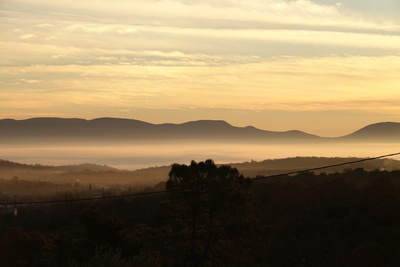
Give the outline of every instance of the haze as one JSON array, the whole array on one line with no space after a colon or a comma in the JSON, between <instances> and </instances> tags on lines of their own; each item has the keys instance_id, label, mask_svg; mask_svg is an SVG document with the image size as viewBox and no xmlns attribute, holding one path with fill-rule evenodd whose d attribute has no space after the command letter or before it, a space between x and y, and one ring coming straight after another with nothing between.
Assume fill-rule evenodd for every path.
<instances>
[{"instance_id":1,"label":"haze","mask_svg":"<svg viewBox=\"0 0 400 267\"><path fill-rule=\"evenodd\" d=\"M188 164L192 159L198 161L210 158L214 159L218 164L225 163L245 162L253 160L260 161L267 159L273 159L302 156L341 157L369 157L392 153L399 144L385 143L373 144L369 143L347 144L303 145L264 145L208 143L196 144L183 143L179 144L139 145L135 144L120 146L107 145L87 146L60 146L39 147L38 146L1 148L1 155L7 155L7 160L30 164L54 165L58 166L60 165L90 163L102 164L121 169L133 170L143 168L157 166L168 166L174 163L183 163ZM392 159L399 159L397 156Z\"/></svg>"}]
</instances>

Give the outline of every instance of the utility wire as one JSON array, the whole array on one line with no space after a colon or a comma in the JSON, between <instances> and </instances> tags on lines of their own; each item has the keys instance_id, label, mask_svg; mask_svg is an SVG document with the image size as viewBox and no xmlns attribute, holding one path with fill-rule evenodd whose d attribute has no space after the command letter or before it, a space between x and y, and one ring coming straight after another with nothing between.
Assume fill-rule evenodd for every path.
<instances>
[{"instance_id":1,"label":"utility wire","mask_svg":"<svg viewBox=\"0 0 400 267\"><path fill-rule=\"evenodd\" d=\"M301 173L319 170L335 167L353 164L368 161L384 158L393 156L400 155L400 152L397 153L389 154L371 158L367 158L359 160L351 161L337 164L329 165L308 169L302 170L279 174L266 176L260 176L253 178L250 179L252 180L256 180L267 179L271 178L284 176Z\"/></svg>"},{"instance_id":2,"label":"utility wire","mask_svg":"<svg viewBox=\"0 0 400 267\"><path fill-rule=\"evenodd\" d=\"M14 202L0 202L0 206L25 205L47 204L76 202L97 200L114 199L132 197L151 195L173 192L180 190L178 189L174 190L166 190L146 192L128 194L124 194L115 196L105 196L99 197L81 198L62 200L56 200L36 201ZM254 178L250 178L250 180L259 180L285 176L307 172L325 169L335 167L347 165L368 161L400 155L400 152L396 153L388 154L371 158L367 158L359 160L351 161L346 162L337 164L329 165L313 168L302 170L289 172L278 174L266 176L259 176Z\"/></svg>"},{"instance_id":3,"label":"utility wire","mask_svg":"<svg viewBox=\"0 0 400 267\"><path fill-rule=\"evenodd\" d=\"M44 204L65 203L76 202L85 201L98 200L113 199L131 197L159 194L164 193L176 191L178 190L163 190L161 191L154 191L137 193L129 194L105 196L92 197L88 198L75 198L60 200L51 200L35 201L15 202L11 202L1 203L0 201L0 206L2 205L6 205L10 206L15 205L27 205Z\"/></svg>"}]
</instances>

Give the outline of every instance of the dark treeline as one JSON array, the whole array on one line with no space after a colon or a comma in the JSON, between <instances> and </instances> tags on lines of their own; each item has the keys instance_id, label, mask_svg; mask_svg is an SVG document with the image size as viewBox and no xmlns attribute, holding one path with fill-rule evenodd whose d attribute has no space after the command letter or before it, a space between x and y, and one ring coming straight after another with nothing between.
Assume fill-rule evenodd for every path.
<instances>
[{"instance_id":1,"label":"dark treeline","mask_svg":"<svg viewBox=\"0 0 400 267\"><path fill-rule=\"evenodd\" d=\"M117 195L133 193L145 190L151 190L152 188L135 184L115 184L117 183L103 185L99 184L84 183L78 180L73 183L57 183L46 181L33 181L22 179L15 175L13 178L9 179L0 178L0 203L7 203L39 201L43 201L66 200L114 195Z\"/></svg>"},{"instance_id":2,"label":"dark treeline","mask_svg":"<svg viewBox=\"0 0 400 267\"><path fill-rule=\"evenodd\" d=\"M81 185L81 189L91 184L95 187L115 187L119 186L130 187L144 187L153 186L161 182L166 182L170 166L164 166L147 168L131 171L117 169L107 166L92 164L86 164L59 166L44 166L39 164L31 165L17 163L4 160L0 160L0 179L11 180L16 176L21 180L30 181L44 181L59 184L70 184ZM231 166L238 169L240 173L247 177L254 177L258 175L263 175L265 176L307 169L322 166L338 164L351 161L360 160L364 158L318 157L291 157L293 158L272 159L261 161L255 161L239 163L230 163ZM362 168L370 171L378 169L391 171L400 169L400 161L391 159L376 159L374 160L362 162L351 165L354 168ZM340 166L327 169L328 173L340 172L347 167Z\"/></svg>"},{"instance_id":3,"label":"dark treeline","mask_svg":"<svg viewBox=\"0 0 400 267\"><path fill-rule=\"evenodd\" d=\"M333 173L301 173L297 175L254 181L244 178L236 169L229 166L216 166L211 160L187 165L174 164L171 168L166 188L173 191L168 193L136 197L85 202L19 206L17 215L7 213L3 207L0 219L0 266L57 266L61 267L84 266L293 266L397 266L400 261L400 171L366 171L360 168Z\"/></svg>"}]
</instances>

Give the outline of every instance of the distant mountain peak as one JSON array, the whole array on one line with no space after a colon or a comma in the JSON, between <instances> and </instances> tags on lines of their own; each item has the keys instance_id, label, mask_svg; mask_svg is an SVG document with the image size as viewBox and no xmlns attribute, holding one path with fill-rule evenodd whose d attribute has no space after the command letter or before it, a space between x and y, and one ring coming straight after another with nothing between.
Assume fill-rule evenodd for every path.
<instances>
[{"instance_id":1,"label":"distant mountain peak","mask_svg":"<svg viewBox=\"0 0 400 267\"><path fill-rule=\"evenodd\" d=\"M255 129L259 130L255 127L250 125L243 128L247 129Z\"/></svg>"},{"instance_id":2,"label":"distant mountain peak","mask_svg":"<svg viewBox=\"0 0 400 267\"><path fill-rule=\"evenodd\" d=\"M365 140L366 139L372 139L376 141L383 141L400 140L400 123L394 122L380 122L378 123L370 124L342 138L347 138L354 139L356 138Z\"/></svg>"},{"instance_id":3,"label":"distant mountain peak","mask_svg":"<svg viewBox=\"0 0 400 267\"><path fill-rule=\"evenodd\" d=\"M233 127L233 126L225 121L221 120L197 120L195 121L191 121L184 123L180 124L182 125L199 126L224 126Z\"/></svg>"},{"instance_id":4,"label":"distant mountain peak","mask_svg":"<svg viewBox=\"0 0 400 267\"><path fill-rule=\"evenodd\" d=\"M377 128L379 127L380 129L384 129L384 127L400 127L400 123L394 122L379 122L377 123L371 124L366 126L361 129L362 131L362 129L371 128Z\"/></svg>"}]
</instances>

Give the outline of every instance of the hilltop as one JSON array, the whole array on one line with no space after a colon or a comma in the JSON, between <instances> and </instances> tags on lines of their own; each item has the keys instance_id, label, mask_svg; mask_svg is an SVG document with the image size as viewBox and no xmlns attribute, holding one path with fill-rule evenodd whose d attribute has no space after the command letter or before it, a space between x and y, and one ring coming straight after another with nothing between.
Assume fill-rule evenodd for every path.
<instances>
[{"instance_id":1,"label":"hilltop","mask_svg":"<svg viewBox=\"0 0 400 267\"><path fill-rule=\"evenodd\" d=\"M87 143L102 142L118 143L123 142L160 142L188 140L229 142L234 141L247 142L262 142L266 143L293 142L298 143L340 141L356 142L361 141L400 141L400 123L390 122L369 125L355 132L345 136L334 138L326 138L296 130L280 132L257 129L253 126L241 127L233 126L225 121L213 120L206 120L192 121L180 124L167 123L163 124L154 124L132 119L110 118L100 118L91 120L56 118L31 118L33 119L20 120L6 119L0 120L0 137L2 142L13 143L32 143L83 142Z\"/></svg>"}]
</instances>

